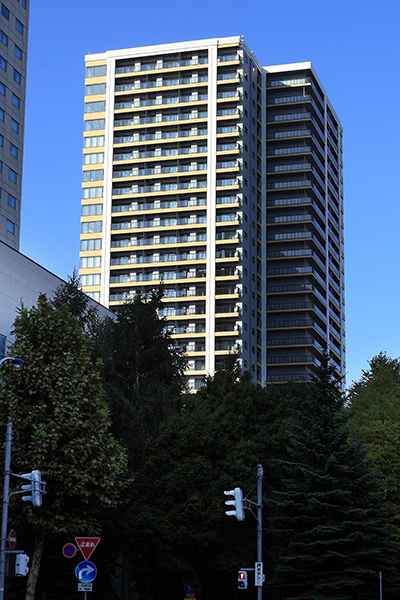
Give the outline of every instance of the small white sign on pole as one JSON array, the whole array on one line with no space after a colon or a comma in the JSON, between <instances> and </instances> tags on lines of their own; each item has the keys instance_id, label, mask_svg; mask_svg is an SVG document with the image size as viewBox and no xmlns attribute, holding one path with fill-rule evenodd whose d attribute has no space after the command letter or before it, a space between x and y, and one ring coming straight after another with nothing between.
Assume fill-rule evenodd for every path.
<instances>
[{"instance_id":1,"label":"small white sign on pole","mask_svg":"<svg viewBox=\"0 0 400 600\"><path fill-rule=\"evenodd\" d=\"M90 591L91 593L92 589L92 583L78 583L78 591L83 591L85 592Z\"/></svg>"},{"instance_id":2,"label":"small white sign on pole","mask_svg":"<svg viewBox=\"0 0 400 600\"><path fill-rule=\"evenodd\" d=\"M261 562L256 562L255 565L255 586L262 586L263 582L263 563Z\"/></svg>"}]
</instances>

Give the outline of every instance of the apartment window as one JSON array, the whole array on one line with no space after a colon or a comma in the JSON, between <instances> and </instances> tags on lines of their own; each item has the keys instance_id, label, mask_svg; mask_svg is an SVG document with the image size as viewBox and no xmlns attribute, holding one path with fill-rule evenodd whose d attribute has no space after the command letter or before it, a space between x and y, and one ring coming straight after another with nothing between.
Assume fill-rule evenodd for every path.
<instances>
[{"instance_id":1,"label":"apartment window","mask_svg":"<svg viewBox=\"0 0 400 600\"><path fill-rule=\"evenodd\" d=\"M11 221L7 219L7 223L6 227L8 232L14 235L15 233L15 224Z\"/></svg>"},{"instance_id":2,"label":"apartment window","mask_svg":"<svg viewBox=\"0 0 400 600\"><path fill-rule=\"evenodd\" d=\"M16 82L21 85L21 81L22 77L20 73L15 69L14 70L13 77Z\"/></svg>"},{"instance_id":3,"label":"apartment window","mask_svg":"<svg viewBox=\"0 0 400 600\"><path fill-rule=\"evenodd\" d=\"M10 14L8 9L3 3L1 7L1 12L2 16L4 16L8 21L9 19L9 14Z\"/></svg>"},{"instance_id":4,"label":"apartment window","mask_svg":"<svg viewBox=\"0 0 400 600\"><path fill-rule=\"evenodd\" d=\"M10 194L8 194L8 205L13 208L15 209L16 207L16 198Z\"/></svg>"},{"instance_id":5,"label":"apartment window","mask_svg":"<svg viewBox=\"0 0 400 600\"><path fill-rule=\"evenodd\" d=\"M82 216L86 216L101 215L103 211L102 210L102 204L93 204L89 205L86 205L82 206L81 212Z\"/></svg>"},{"instance_id":6,"label":"apartment window","mask_svg":"<svg viewBox=\"0 0 400 600\"><path fill-rule=\"evenodd\" d=\"M2 31L0 31L0 40L7 48L8 44L8 36Z\"/></svg>"},{"instance_id":7,"label":"apartment window","mask_svg":"<svg viewBox=\"0 0 400 600\"><path fill-rule=\"evenodd\" d=\"M0 160L0 173L2 173L2 168L3 164Z\"/></svg>"},{"instance_id":8,"label":"apartment window","mask_svg":"<svg viewBox=\"0 0 400 600\"><path fill-rule=\"evenodd\" d=\"M88 137L84 138L84 146L85 148L90 147L95 147L104 146L105 144L105 136L90 136L92 137Z\"/></svg>"},{"instance_id":9,"label":"apartment window","mask_svg":"<svg viewBox=\"0 0 400 600\"><path fill-rule=\"evenodd\" d=\"M19 123L13 119L11 119L11 129L18 134L19 132ZM4 121L4 116L2 120Z\"/></svg>"},{"instance_id":10,"label":"apartment window","mask_svg":"<svg viewBox=\"0 0 400 600\"><path fill-rule=\"evenodd\" d=\"M84 154L83 157L83 163L84 165L91 164L99 164L104 163L104 153L102 152L103 153Z\"/></svg>"},{"instance_id":11,"label":"apartment window","mask_svg":"<svg viewBox=\"0 0 400 600\"><path fill-rule=\"evenodd\" d=\"M4 139L3 135L0 135L0 146L3 147L4 143Z\"/></svg>"},{"instance_id":12,"label":"apartment window","mask_svg":"<svg viewBox=\"0 0 400 600\"><path fill-rule=\"evenodd\" d=\"M26 9L26 0L21 0L22 7L25 9Z\"/></svg>"},{"instance_id":13,"label":"apartment window","mask_svg":"<svg viewBox=\"0 0 400 600\"><path fill-rule=\"evenodd\" d=\"M83 199L94 198L101 198L103 195L103 187L102 186L100 187L83 188L82 191L82 197Z\"/></svg>"},{"instance_id":14,"label":"apartment window","mask_svg":"<svg viewBox=\"0 0 400 600\"><path fill-rule=\"evenodd\" d=\"M9 180L16 184L17 182L17 174L13 169L9 168Z\"/></svg>"},{"instance_id":15,"label":"apartment window","mask_svg":"<svg viewBox=\"0 0 400 600\"><path fill-rule=\"evenodd\" d=\"M101 76L105 76L106 74L106 65L99 65L101 66L87 67L86 68L86 78L96 77Z\"/></svg>"},{"instance_id":16,"label":"apartment window","mask_svg":"<svg viewBox=\"0 0 400 600\"><path fill-rule=\"evenodd\" d=\"M105 128L105 119L95 119L93 120L89 120L85 121L84 126L84 130L87 131L96 130L100 130Z\"/></svg>"},{"instance_id":17,"label":"apartment window","mask_svg":"<svg viewBox=\"0 0 400 600\"><path fill-rule=\"evenodd\" d=\"M102 231L102 221L95 221L93 222L85 222L81 223L81 233L98 233Z\"/></svg>"},{"instance_id":18,"label":"apartment window","mask_svg":"<svg viewBox=\"0 0 400 600\"><path fill-rule=\"evenodd\" d=\"M83 174L83 180L84 182L95 181L100 181L104 179L104 170L102 169L97 169L99 170L84 171Z\"/></svg>"},{"instance_id":19,"label":"apartment window","mask_svg":"<svg viewBox=\"0 0 400 600\"><path fill-rule=\"evenodd\" d=\"M85 85L85 94L87 95L91 95L104 94L106 90L106 86L107 85L104 83L99 84Z\"/></svg>"},{"instance_id":20,"label":"apartment window","mask_svg":"<svg viewBox=\"0 0 400 600\"><path fill-rule=\"evenodd\" d=\"M22 23L16 18L15 22L15 26L18 32L21 33L22 36L24 32L24 27Z\"/></svg>"},{"instance_id":21,"label":"apartment window","mask_svg":"<svg viewBox=\"0 0 400 600\"><path fill-rule=\"evenodd\" d=\"M11 142L10 144L10 154L11 154L16 158L18 158L18 148L14 145Z\"/></svg>"},{"instance_id":22,"label":"apartment window","mask_svg":"<svg viewBox=\"0 0 400 600\"><path fill-rule=\"evenodd\" d=\"M84 269L85 268L100 268L101 266L101 257L99 256L92 256L88 257L84 257L80 259L80 268Z\"/></svg>"},{"instance_id":23,"label":"apartment window","mask_svg":"<svg viewBox=\"0 0 400 600\"><path fill-rule=\"evenodd\" d=\"M22 51L16 44L14 48L14 53L17 58L22 61Z\"/></svg>"},{"instance_id":24,"label":"apartment window","mask_svg":"<svg viewBox=\"0 0 400 600\"><path fill-rule=\"evenodd\" d=\"M15 107L19 109L20 109L20 98L14 94L12 96L12 102Z\"/></svg>"},{"instance_id":25,"label":"apartment window","mask_svg":"<svg viewBox=\"0 0 400 600\"><path fill-rule=\"evenodd\" d=\"M6 88L4 84L0 82L0 92L4 97L6 94Z\"/></svg>"},{"instance_id":26,"label":"apartment window","mask_svg":"<svg viewBox=\"0 0 400 600\"><path fill-rule=\"evenodd\" d=\"M100 101L98 102L91 102L85 103L85 113L101 112L105 111L105 101Z\"/></svg>"},{"instance_id":27,"label":"apartment window","mask_svg":"<svg viewBox=\"0 0 400 600\"><path fill-rule=\"evenodd\" d=\"M97 239L81 240L80 248L81 250L82 251L101 250L101 241L102 243L101 237L100 239Z\"/></svg>"},{"instance_id":28,"label":"apartment window","mask_svg":"<svg viewBox=\"0 0 400 600\"><path fill-rule=\"evenodd\" d=\"M5 59L1 56L0 57L0 67L5 71L7 71L7 63Z\"/></svg>"}]
</instances>

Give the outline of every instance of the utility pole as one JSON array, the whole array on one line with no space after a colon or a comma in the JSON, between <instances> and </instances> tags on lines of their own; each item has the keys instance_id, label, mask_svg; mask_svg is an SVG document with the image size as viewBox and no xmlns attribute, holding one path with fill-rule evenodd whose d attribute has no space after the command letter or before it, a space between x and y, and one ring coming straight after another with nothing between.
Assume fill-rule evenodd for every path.
<instances>
[{"instance_id":1,"label":"utility pole","mask_svg":"<svg viewBox=\"0 0 400 600\"><path fill-rule=\"evenodd\" d=\"M263 468L261 464L257 465L257 562L262 564L262 488ZM257 586L257 600L262 600L262 584Z\"/></svg>"},{"instance_id":2,"label":"utility pole","mask_svg":"<svg viewBox=\"0 0 400 600\"><path fill-rule=\"evenodd\" d=\"M12 421L7 422L6 437L5 460L3 495L2 515L1 528L0 553L0 600L4 600L5 588L5 567L6 551L7 529L8 510L9 498L9 484L11 472L11 450L12 428ZM24 363L23 359L12 357L5 357L0 360L0 370L7 361L12 364L17 368L21 367Z\"/></svg>"},{"instance_id":3,"label":"utility pole","mask_svg":"<svg viewBox=\"0 0 400 600\"><path fill-rule=\"evenodd\" d=\"M9 484L11 472L10 468L11 464L11 450L12 428L12 423L8 421L6 432L5 462L4 473L3 501L2 508L1 534L0 551L0 600L4 600L5 586L6 549L7 529L9 494Z\"/></svg>"}]
</instances>

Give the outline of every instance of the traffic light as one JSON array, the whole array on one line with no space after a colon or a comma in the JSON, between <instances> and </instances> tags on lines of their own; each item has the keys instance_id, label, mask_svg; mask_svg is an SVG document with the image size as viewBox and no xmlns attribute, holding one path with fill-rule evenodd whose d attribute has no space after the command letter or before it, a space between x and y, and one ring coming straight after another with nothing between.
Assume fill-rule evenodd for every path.
<instances>
[{"instance_id":1,"label":"traffic light","mask_svg":"<svg viewBox=\"0 0 400 600\"><path fill-rule=\"evenodd\" d=\"M245 517L244 511L243 500L243 493L241 488L238 487L233 490L228 491L224 491L224 494L230 496L231 494L234 498L234 500L225 501L225 505L230 505L235 507L235 510L226 511L227 516L236 516L238 521L243 521Z\"/></svg>"},{"instance_id":2,"label":"traffic light","mask_svg":"<svg viewBox=\"0 0 400 600\"><path fill-rule=\"evenodd\" d=\"M29 557L25 554L18 554L16 555L15 566L15 575L19 577L22 576L26 576L29 570L29 569L27 565L29 561Z\"/></svg>"},{"instance_id":3,"label":"traffic light","mask_svg":"<svg viewBox=\"0 0 400 600\"><path fill-rule=\"evenodd\" d=\"M248 585L248 582L247 571L239 571L238 574L238 588L241 589L247 589Z\"/></svg>"},{"instance_id":4,"label":"traffic light","mask_svg":"<svg viewBox=\"0 0 400 600\"><path fill-rule=\"evenodd\" d=\"M30 473L21 475L22 478L32 481L29 485L23 485L22 488L24 490L30 491L31 495L22 497L22 501L31 501L34 506L39 507L42 505L42 495L44 492L44 487L45 483L41 481L41 474L39 470L35 470Z\"/></svg>"}]
</instances>

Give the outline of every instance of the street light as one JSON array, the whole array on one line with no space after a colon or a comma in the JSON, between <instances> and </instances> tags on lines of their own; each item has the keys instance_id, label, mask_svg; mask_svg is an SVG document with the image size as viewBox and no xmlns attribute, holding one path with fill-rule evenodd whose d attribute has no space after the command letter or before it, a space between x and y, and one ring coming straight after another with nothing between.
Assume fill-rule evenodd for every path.
<instances>
[{"instance_id":1,"label":"street light","mask_svg":"<svg viewBox=\"0 0 400 600\"><path fill-rule=\"evenodd\" d=\"M10 469L11 457L12 421L7 422L6 436L5 459L3 498L1 530L0 553L0 600L4 600L5 586L5 569L6 547L7 525L9 494L9 483L11 471ZM19 369L24 363L23 359L12 357L6 357L1 359L0 360L0 369L3 367L5 363L9 362Z\"/></svg>"}]
</instances>

